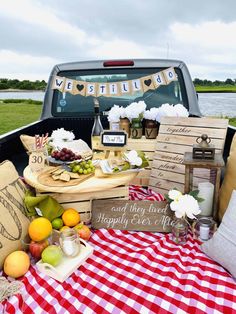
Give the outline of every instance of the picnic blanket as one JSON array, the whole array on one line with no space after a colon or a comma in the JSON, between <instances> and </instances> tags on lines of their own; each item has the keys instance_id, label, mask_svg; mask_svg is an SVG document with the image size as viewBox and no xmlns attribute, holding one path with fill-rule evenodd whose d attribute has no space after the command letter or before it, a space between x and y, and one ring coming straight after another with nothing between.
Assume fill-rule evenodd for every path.
<instances>
[{"instance_id":1,"label":"picnic blanket","mask_svg":"<svg viewBox=\"0 0 236 314\"><path fill-rule=\"evenodd\" d=\"M189 232L187 244L179 246L172 242L170 234L100 229L93 232L89 242L94 248L94 254L68 278L65 282L61 283L37 271L35 266L31 266L26 275L19 279L24 285L23 292L0 304L0 313L53 313L57 314L74 313L92 314L97 313L107 314L114 313L132 314L165 313L236 313L236 283L228 272L201 252L200 243L194 239ZM131 188L136 194L139 188ZM140 194L145 193L140 187Z\"/></svg>"}]
</instances>

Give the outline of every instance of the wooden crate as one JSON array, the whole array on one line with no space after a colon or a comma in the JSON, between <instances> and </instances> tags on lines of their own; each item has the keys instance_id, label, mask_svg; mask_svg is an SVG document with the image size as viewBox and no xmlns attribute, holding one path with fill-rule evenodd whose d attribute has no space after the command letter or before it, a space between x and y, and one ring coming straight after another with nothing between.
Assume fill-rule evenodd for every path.
<instances>
[{"instance_id":1,"label":"wooden crate","mask_svg":"<svg viewBox=\"0 0 236 314\"><path fill-rule=\"evenodd\" d=\"M122 199L124 200L129 198L129 193L128 186L123 185L113 188L101 191L94 192L80 193L42 193L47 194L51 196L57 200L65 209L70 208L74 208L79 212L81 217L81 221L86 222L84 223L89 223L91 219L91 208L93 199L106 199L113 200ZM37 195L41 195L39 192Z\"/></svg>"},{"instance_id":2,"label":"wooden crate","mask_svg":"<svg viewBox=\"0 0 236 314\"><path fill-rule=\"evenodd\" d=\"M146 139L144 135L141 139L136 139L128 138L127 149L128 151L133 150L140 150L144 152L148 158L149 160L149 167L147 167L138 174L130 183L131 184L137 185L148 186L151 172L152 163L157 141L156 139Z\"/></svg>"}]
</instances>

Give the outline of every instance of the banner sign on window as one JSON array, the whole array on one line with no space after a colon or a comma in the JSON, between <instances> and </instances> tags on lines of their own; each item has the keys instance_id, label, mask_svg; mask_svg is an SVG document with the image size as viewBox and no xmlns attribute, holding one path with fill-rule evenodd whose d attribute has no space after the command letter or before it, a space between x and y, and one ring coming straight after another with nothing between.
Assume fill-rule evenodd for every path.
<instances>
[{"instance_id":1,"label":"banner sign on window","mask_svg":"<svg viewBox=\"0 0 236 314\"><path fill-rule=\"evenodd\" d=\"M97 82L93 82L79 81L64 77L55 76L52 84L52 89L56 89L63 93L67 92L74 95L91 96L97 97L102 96L108 97L113 96L130 95L140 91L144 92L155 89L162 85L168 85L173 81L177 81L177 76L173 67L172 67L157 73L139 78L139 79L123 81L105 83Z\"/></svg>"}]
</instances>

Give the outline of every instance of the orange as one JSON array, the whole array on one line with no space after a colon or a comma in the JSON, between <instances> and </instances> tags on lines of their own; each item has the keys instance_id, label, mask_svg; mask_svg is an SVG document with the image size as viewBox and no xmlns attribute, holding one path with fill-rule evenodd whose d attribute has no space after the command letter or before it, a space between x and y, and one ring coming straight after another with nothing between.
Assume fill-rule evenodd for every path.
<instances>
[{"instance_id":1,"label":"orange","mask_svg":"<svg viewBox=\"0 0 236 314\"><path fill-rule=\"evenodd\" d=\"M52 231L52 225L50 221L46 218L42 217L41 217L34 219L30 224L28 230L29 235L32 240L38 242L43 240L47 238L51 235Z\"/></svg>"},{"instance_id":2,"label":"orange","mask_svg":"<svg viewBox=\"0 0 236 314\"><path fill-rule=\"evenodd\" d=\"M30 266L30 259L27 253L23 251L14 251L7 256L4 262L4 271L6 274L7 275L11 277L16 278L23 276L28 270Z\"/></svg>"},{"instance_id":3,"label":"orange","mask_svg":"<svg viewBox=\"0 0 236 314\"><path fill-rule=\"evenodd\" d=\"M70 227L66 226L62 226L64 227L60 228L59 232L60 230L60 232L66 229L70 229Z\"/></svg>"},{"instance_id":4,"label":"orange","mask_svg":"<svg viewBox=\"0 0 236 314\"><path fill-rule=\"evenodd\" d=\"M80 221L80 216L78 212L74 209L72 208L67 208L62 215L62 219L65 226L73 227L79 223Z\"/></svg>"}]
</instances>

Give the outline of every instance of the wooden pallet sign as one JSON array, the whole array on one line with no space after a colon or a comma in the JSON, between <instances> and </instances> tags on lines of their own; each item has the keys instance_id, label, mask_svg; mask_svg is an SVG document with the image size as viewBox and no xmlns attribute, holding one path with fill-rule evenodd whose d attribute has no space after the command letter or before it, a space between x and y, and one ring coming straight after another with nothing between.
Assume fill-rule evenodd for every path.
<instances>
[{"instance_id":1,"label":"wooden pallet sign","mask_svg":"<svg viewBox=\"0 0 236 314\"><path fill-rule=\"evenodd\" d=\"M169 208L167 202L163 201L140 201L110 200L93 200L92 209L92 228L97 229L103 228L110 229L130 230L137 231L164 232L170 232L173 221L173 212Z\"/></svg>"},{"instance_id":2,"label":"wooden pallet sign","mask_svg":"<svg viewBox=\"0 0 236 314\"><path fill-rule=\"evenodd\" d=\"M208 118L193 118L187 117L183 118L179 117L163 117L161 123L157 139L155 151L152 164L152 168L149 181L149 187L155 191L163 194L167 193L170 189L176 188L184 193L185 166L183 165L184 153L187 152L192 152L193 144L196 144L196 139L203 134L207 134L211 139L211 143L216 149L216 153L222 153L223 151L228 124L228 119ZM199 182L209 180L211 174L209 170L205 169L194 169L193 185L197 186Z\"/></svg>"}]
</instances>

